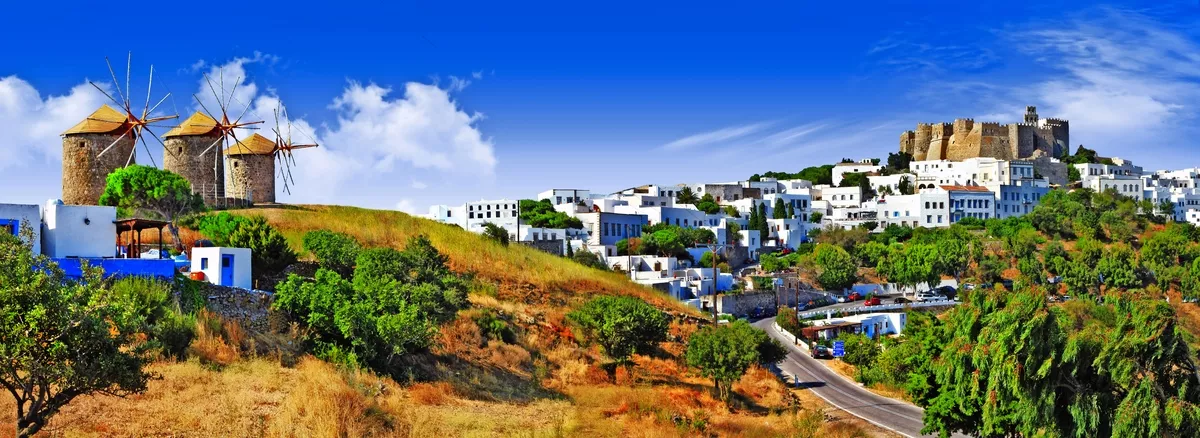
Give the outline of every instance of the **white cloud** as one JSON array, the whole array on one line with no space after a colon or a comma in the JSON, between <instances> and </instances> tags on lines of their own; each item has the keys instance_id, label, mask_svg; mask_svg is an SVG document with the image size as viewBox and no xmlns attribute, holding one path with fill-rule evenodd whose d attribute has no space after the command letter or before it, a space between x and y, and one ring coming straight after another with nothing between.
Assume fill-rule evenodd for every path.
<instances>
[{"instance_id":1,"label":"white cloud","mask_svg":"<svg viewBox=\"0 0 1200 438\"><path fill-rule=\"evenodd\" d=\"M743 137L762 130L771 125L769 122L756 123L729 127L724 128L692 135L678 139L663 145L661 149L671 151L678 151L698 146L715 144Z\"/></svg>"},{"instance_id":2,"label":"white cloud","mask_svg":"<svg viewBox=\"0 0 1200 438\"><path fill-rule=\"evenodd\" d=\"M290 195L280 193L280 201L299 203L348 203L347 198L373 192L366 185L402 187L401 172L417 168L486 179L492 177L497 162L492 141L484 136L476 125L484 116L479 113L466 113L454 100L452 94L470 85L470 80L452 76L446 89L435 84L406 83L403 96L393 96L391 89L374 84L349 83L329 106L338 112L336 122L317 125L295 115L279 112L279 131L286 137L290 117L292 143L318 143L319 147L295 151ZM238 138L245 138L255 133L271 138L275 137L275 111L284 107L281 97L272 89L263 90L255 81L246 79L238 86L228 112L234 119L249 105L244 121L266 121L256 130L238 130ZM246 70L253 65L270 65L278 60L273 56L256 53L254 57L233 59L223 64L210 64L208 74L218 92L220 75L224 74L226 94L232 91L236 77L248 78L254 75ZM207 81L201 79L198 95L208 109L215 111L216 100ZM410 188L421 191L429 186L424 182L411 180ZM407 209L415 207L414 200L405 198Z\"/></svg>"},{"instance_id":3,"label":"white cloud","mask_svg":"<svg viewBox=\"0 0 1200 438\"><path fill-rule=\"evenodd\" d=\"M1185 35L1169 28L1139 12L1102 8L1095 12L1065 22L1045 23L1022 35L1017 41L1021 50L1060 72L1036 84L1034 90L1041 114L1069 120L1072 128L1072 144L1083 143L1115 153L1134 142L1144 143L1161 143L1170 141L1162 136L1173 130L1160 128L1168 125L1189 126L1200 112L1196 105L1200 97L1200 45Z\"/></svg>"},{"instance_id":4,"label":"white cloud","mask_svg":"<svg viewBox=\"0 0 1200 438\"><path fill-rule=\"evenodd\" d=\"M452 75L450 78L450 83L448 87L448 91L456 92L461 91L471 84L471 81L466 79L461 78Z\"/></svg>"},{"instance_id":5,"label":"white cloud","mask_svg":"<svg viewBox=\"0 0 1200 438\"><path fill-rule=\"evenodd\" d=\"M472 78L476 80L481 80L483 77L483 71L476 71L471 73Z\"/></svg>"},{"instance_id":6,"label":"white cloud","mask_svg":"<svg viewBox=\"0 0 1200 438\"><path fill-rule=\"evenodd\" d=\"M415 204L409 199L404 198L397 202L394 209L403 212L410 214L416 214Z\"/></svg>"},{"instance_id":7,"label":"white cloud","mask_svg":"<svg viewBox=\"0 0 1200 438\"><path fill-rule=\"evenodd\" d=\"M330 144L344 145L347 150L372 162L378 171L389 172L398 161L419 168L492 176L497 162L491 139L486 139L475 125L484 117L479 113L469 114L460 109L447 90L428 84L410 82L405 85L403 98L389 99L392 90L373 84L363 85L352 82L330 107L340 112L336 127L332 127L325 136Z\"/></svg>"},{"instance_id":8,"label":"white cloud","mask_svg":"<svg viewBox=\"0 0 1200 438\"><path fill-rule=\"evenodd\" d=\"M36 162L56 162L61 160L61 133L81 121L107 101L101 93L85 81L75 86L65 95L43 97L30 83L16 76L0 77L0 128L5 134L4 140L0 142L0 170L10 167L27 165Z\"/></svg>"}]
</instances>

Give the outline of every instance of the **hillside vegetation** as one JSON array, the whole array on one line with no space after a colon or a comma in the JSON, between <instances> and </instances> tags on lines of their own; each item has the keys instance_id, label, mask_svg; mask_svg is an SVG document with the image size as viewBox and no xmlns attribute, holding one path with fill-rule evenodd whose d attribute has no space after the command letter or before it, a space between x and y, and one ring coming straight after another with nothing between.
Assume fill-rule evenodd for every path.
<instances>
[{"instance_id":1,"label":"hillside vegetation","mask_svg":"<svg viewBox=\"0 0 1200 438\"><path fill-rule=\"evenodd\" d=\"M122 398L103 395L81 396L53 417L41 435L92 436L268 436L293 437L382 436L624 436L634 431L636 436L870 436L882 433L861 421L830 410L809 394L789 389L772 374L755 364L728 389L729 400L721 400L712 380L686 364L685 349L689 338L704 322L696 312L651 289L631 283L622 276L514 244L507 246L454 227L398 213L345 207L303 206L235 211L234 215L264 217L304 262L314 258L303 251L305 233L326 230L351 236L365 248L405 249L423 235L467 285L469 305L438 325L428 348L399 355L400 373L335 365L299 351L315 329L295 322L267 333L250 333L236 324L201 310L195 320L195 336L179 360L165 354L145 369L153 376L145 392ZM568 316L599 295L635 297L667 313L665 341L653 340L622 360L608 343L596 342ZM9 398L0 398L0 424L12 424L14 408ZM312 269L297 265L288 270L312 276ZM269 243L271 234L261 229L254 238ZM2 427L0 437L12 432L10 427Z\"/></svg>"}]
</instances>

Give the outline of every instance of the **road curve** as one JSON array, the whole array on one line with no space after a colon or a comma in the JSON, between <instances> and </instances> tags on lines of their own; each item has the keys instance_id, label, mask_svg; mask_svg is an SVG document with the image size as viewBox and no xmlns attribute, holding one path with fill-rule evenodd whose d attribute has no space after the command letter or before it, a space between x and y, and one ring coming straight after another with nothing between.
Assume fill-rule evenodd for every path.
<instances>
[{"instance_id":1,"label":"road curve","mask_svg":"<svg viewBox=\"0 0 1200 438\"><path fill-rule=\"evenodd\" d=\"M878 426L908 437L931 436L920 434L923 424L923 410L917 406L901 401L880 396L837 374L811 357L807 352L794 344L792 338L776 329L771 317L751 324L781 342L788 350L788 356L778 364L779 369L798 380L800 385L809 387L811 391L835 407L865 420ZM966 435L954 434L954 437L966 437Z\"/></svg>"}]
</instances>

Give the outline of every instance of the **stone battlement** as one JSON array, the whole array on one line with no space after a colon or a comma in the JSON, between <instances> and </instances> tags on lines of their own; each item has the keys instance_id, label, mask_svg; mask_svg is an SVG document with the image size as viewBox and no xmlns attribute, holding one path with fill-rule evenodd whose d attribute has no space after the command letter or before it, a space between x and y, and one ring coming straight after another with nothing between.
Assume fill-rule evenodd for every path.
<instances>
[{"instance_id":1,"label":"stone battlement","mask_svg":"<svg viewBox=\"0 0 1200 438\"><path fill-rule=\"evenodd\" d=\"M958 118L949 123L918 123L916 130L904 131L900 138L900 150L912 155L915 160L960 160L977 157L990 157L1009 160L1039 156L1059 157L1066 152L1069 144L1069 121L1055 118L1038 119L1035 106L1027 106L1024 121L1006 124L995 122L977 122L971 118Z\"/></svg>"}]
</instances>

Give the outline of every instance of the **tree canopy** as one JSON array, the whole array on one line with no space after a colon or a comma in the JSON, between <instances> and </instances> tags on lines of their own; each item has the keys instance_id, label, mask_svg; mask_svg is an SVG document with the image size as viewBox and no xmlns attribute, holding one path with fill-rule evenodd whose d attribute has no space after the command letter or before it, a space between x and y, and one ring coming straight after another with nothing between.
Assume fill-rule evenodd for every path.
<instances>
[{"instance_id":1,"label":"tree canopy","mask_svg":"<svg viewBox=\"0 0 1200 438\"><path fill-rule=\"evenodd\" d=\"M121 299L102 278L102 271L84 266L83 278L76 280L68 279L58 265L45 256L33 254L32 247L12 238L0 239L0 361L0 386L7 390L15 401L17 436L28 437L43 429L50 418L76 397L93 394L127 395L143 392L151 376L142 369L150 361L144 353L146 344L139 342L137 335L145 316L136 310L122 306Z\"/></svg>"},{"instance_id":2,"label":"tree canopy","mask_svg":"<svg viewBox=\"0 0 1200 438\"><path fill-rule=\"evenodd\" d=\"M716 392L721 399L728 401L732 390L732 384L741 378L750 366L757 363L767 365L779 362L786 356L786 352L780 344L762 331L754 328L744 321L739 320L729 324L724 324L717 327L705 327L690 336L685 356L688 365L698 369L702 376L713 379Z\"/></svg>"},{"instance_id":3,"label":"tree canopy","mask_svg":"<svg viewBox=\"0 0 1200 438\"><path fill-rule=\"evenodd\" d=\"M553 204L549 199L545 199L538 201L527 199L519 200L519 219L525 224L532 227L543 228L568 229L578 229L583 228L582 222L578 219L570 216L562 212L555 210Z\"/></svg>"},{"instance_id":4,"label":"tree canopy","mask_svg":"<svg viewBox=\"0 0 1200 438\"><path fill-rule=\"evenodd\" d=\"M669 320L663 312L637 298L626 296L600 296L589 301L580 308L568 314L568 318L582 329L585 337L601 346L609 357L619 363L626 363L632 354L647 352L666 339Z\"/></svg>"},{"instance_id":5,"label":"tree canopy","mask_svg":"<svg viewBox=\"0 0 1200 438\"><path fill-rule=\"evenodd\" d=\"M307 341L319 357L337 363L368 366L380 372L389 373L395 371L395 360L402 355L427 348L431 343L439 325L452 319L458 310L468 306L465 282L447 267L447 258L431 245L427 238L419 236L411 238L403 251L387 248L372 248L361 251L356 261L352 279L348 280L332 270L319 269L314 278L308 279L292 274L276 288L274 307L288 312L311 329Z\"/></svg>"},{"instance_id":6,"label":"tree canopy","mask_svg":"<svg viewBox=\"0 0 1200 438\"><path fill-rule=\"evenodd\" d=\"M183 250L183 245L175 221L187 214L205 209L202 196L193 193L190 183L180 175L151 166L133 165L115 170L107 176L105 189L99 200L100 205L115 206L131 215L143 215L168 222L168 229L171 234L177 250Z\"/></svg>"}]
</instances>

